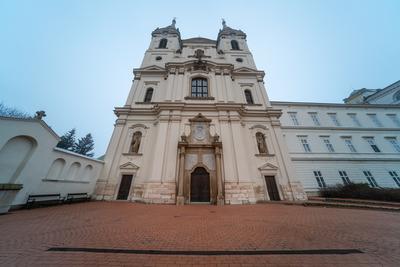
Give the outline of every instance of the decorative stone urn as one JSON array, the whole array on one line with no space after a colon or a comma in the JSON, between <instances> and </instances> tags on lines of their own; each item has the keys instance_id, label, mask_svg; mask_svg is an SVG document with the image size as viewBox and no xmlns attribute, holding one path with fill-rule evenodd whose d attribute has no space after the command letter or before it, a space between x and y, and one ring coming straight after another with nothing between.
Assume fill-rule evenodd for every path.
<instances>
[{"instance_id":1,"label":"decorative stone urn","mask_svg":"<svg viewBox=\"0 0 400 267\"><path fill-rule=\"evenodd\" d=\"M22 184L21 184L20 184L0 183L0 214L3 214L8 212L11 206L11 205L17 194L22 188Z\"/></svg>"}]
</instances>

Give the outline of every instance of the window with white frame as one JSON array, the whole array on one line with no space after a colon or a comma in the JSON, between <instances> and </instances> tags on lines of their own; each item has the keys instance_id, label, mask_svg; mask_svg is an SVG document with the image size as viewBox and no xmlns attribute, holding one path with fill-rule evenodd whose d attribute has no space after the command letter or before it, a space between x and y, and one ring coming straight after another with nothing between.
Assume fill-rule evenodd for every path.
<instances>
[{"instance_id":1,"label":"window with white frame","mask_svg":"<svg viewBox=\"0 0 400 267\"><path fill-rule=\"evenodd\" d=\"M369 185L372 187L379 187L377 183L372 175L370 171L365 171L367 170L363 171L364 175L368 181Z\"/></svg>"},{"instance_id":2,"label":"window with white frame","mask_svg":"<svg viewBox=\"0 0 400 267\"><path fill-rule=\"evenodd\" d=\"M383 127L382 123L379 120L376 114L367 114L367 115L371 120L376 127Z\"/></svg>"},{"instance_id":3,"label":"window with white frame","mask_svg":"<svg viewBox=\"0 0 400 267\"><path fill-rule=\"evenodd\" d=\"M389 173L392 178L397 185L399 188L400 186L400 178L397 173L396 171L389 171Z\"/></svg>"},{"instance_id":4,"label":"window with white frame","mask_svg":"<svg viewBox=\"0 0 400 267\"><path fill-rule=\"evenodd\" d=\"M338 171L341 178L343 182L343 184L347 185L351 183L351 182L346 172L347 171L341 170Z\"/></svg>"},{"instance_id":5,"label":"window with white frame","mask_svg":"<svg viewBox=\"0 0 400 267\"><path fill-rule=\"evenodd\" d=\"M381 152L376 143L374 137L364 137L364 138L369 145L370 145L371 149L375 152Z\"/></svg>"},{"instance_id":6,"label":"window with white frame","mask_svg":"<svg viewBox=\"0 0 400 267\"><path fill-rule=\"evenodd\" d=\"M354 148L356 147L353 145L351 137L344 137L343 139L345 143L345 144L352 153L356 153L358 151Z\"/></svg>"},{"instance_id":7,"label":"window with white frame","mask_svg":"<svg viewBox=\"0 0 400 267\"><path fill-rule=\"evenodd\" d=\"M329 136L321 136L322 139L324 144L325 144L326 147L329 152L335 152L335 151L331 142L330 141Z\"/></svg>"},{"instance_id":8,"label":"window with white frame","mask_svg":"<svg viewBox=\"0 0 400 267\"><path fill-rule=\"evenodd\" d=\"M396 137L386 137L385 139L391 144L393 148L396 152L400 152L400 145Z\"/></svg>"},{"instance_id":9,"label":"window with white frame","mask_svg":"<svg viewBox=\"0 0 400 267\"><path fill-rule=\"evenodd\" d=\"M315 178L317 182L319 187L322 188L326 187L326 184L322 175L320 171L313 171L314 175Z\"/></svg>"},{"instance_id":10,"label":"window with white frame","mask_svg":"<svg viewBox=\"0 0 400 267\"><path fill-rule=\"evenodd\" d=\"M307 136L299 136L299 139L302 145L305 152L311 152L311 148L309 142L308 144Z\"/></svg>"},{"instance_id":11,"label":"window with white frame","mask_svg":"<svg viewBox=\"0 0 400 267\"><path fill-rule=\"evenodd\" d=\"M288 114L292 121L293 125L297 126L300 125L297 117L297 113L295 112L288 112Z\"/></svg>"},{"instance_id":12,"label":"window with white frame","mask_svg":"<svg viewBox=\"0 0 400 267\"><path fill-rule=\"evenodd\" d=\"M309 113L313 122L315 126L319 126L321 125L319 120L318 115L316 112L311 112Z\"/></svg>"},{"instance_id":13,"label":"window with white frame","mask_svg":"<svg viewBox=\"0 0 400 267\"><path fill-rule=\"evenodd\" d=\"M398 114L386 114L387 116L393 123L396 127L400 127L400 121L397 115Z\"/></svg>"},{"instance_id":14,"label":"window with white frame","mask_svg":"<svg viewBox=\"0 0 400 267\"><path fill-rule=\"evenodd\" d=\"M362 126L359 120L358 119L357 114L355 113L348 113L348 115L352 121L355 126L360 127Z\"/></svg>"},{"instance_id":15,"label":"window with white frame","mask_svg":"<svg viewBox=\"0 0 400 267\"><path fill-rule=\"evenodd\" d=\"M335 126L341 126L341 125L337 117L337 114L335 113L328 113L328 115L332 121Z\"/></svg>"}]
</instances>

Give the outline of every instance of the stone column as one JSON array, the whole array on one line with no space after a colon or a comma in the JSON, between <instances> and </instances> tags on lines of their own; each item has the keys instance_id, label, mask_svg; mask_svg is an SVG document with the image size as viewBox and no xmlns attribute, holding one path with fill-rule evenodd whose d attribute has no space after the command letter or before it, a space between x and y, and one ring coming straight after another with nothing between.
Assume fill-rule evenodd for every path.
<instances>
[{"instance_id":1,"label":"stone column","mask_svg":"<svg viewBox=\"0 0 400 267\"><path fill-rule=\"evenodd\" d=\"M216 169L217 189L217 205L224 205L223 185L221 167L221 148L219 144L216 144L215 149Z\"/></svg>"},{"instance_id":2,"label":"stone column","mask_svg":"<svg viewBox=\"0 0 400 267\"><path fill-rule=\"evenodd\" d=\"M183 193L184 189L184 182L185 162L185 146L181 145L179 148L179 165L178 184L178 191L176 203L178 205L184 205L184 197Z\"/></svg>"}]
</instances>

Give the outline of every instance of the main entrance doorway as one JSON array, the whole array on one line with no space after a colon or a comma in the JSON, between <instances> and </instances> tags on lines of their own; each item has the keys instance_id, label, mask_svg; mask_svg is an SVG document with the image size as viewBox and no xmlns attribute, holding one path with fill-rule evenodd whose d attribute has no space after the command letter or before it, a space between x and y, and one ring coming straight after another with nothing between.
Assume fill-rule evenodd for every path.
<instances>
[{"instance_id":1,"label":"main entrance doorway","mask_svg":"<svg viewBox=\"0 0 400 267\"><path fill-rule=\"evenodd\" d=\"M193 202L210 202L210 178L209 174L204 167L198 167L192 172L191 176L190 193L190 201Z\"/></svg>"},{"instance_id":2,"label":"main entrance doorway","mask_svg":"<svg viewBox=\"0 0 400 267\"><path fill-rule=\"evenodd\" d=\"M265 179L268 193L269 197L269 199L275 201L279 201L280 199L278 189L276 183L275 177L273 176L265 176Z\"/></svg>"},{"instance_id":3,"label":"main entrance doorway","mask_svg":"<svg viewBox=\"0 0 400 267\"><path fill-rule=\"evenodd\" d=\"M127 200L128 198L133 176L131 175L123 175L121 181L118 194L117 196L117 200Z\"/></svg>"}]
</instances>

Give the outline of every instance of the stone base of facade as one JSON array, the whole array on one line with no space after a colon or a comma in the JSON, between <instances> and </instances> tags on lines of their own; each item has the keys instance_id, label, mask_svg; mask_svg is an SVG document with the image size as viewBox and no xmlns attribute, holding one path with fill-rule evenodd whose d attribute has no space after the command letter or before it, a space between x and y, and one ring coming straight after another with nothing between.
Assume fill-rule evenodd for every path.
<instances>
[{"instance_id":1,"label":"stone base of facade","mask_svg":"<svg viewBox=\"0 0 400 267\"><path fill-rule=\"evenodd\" d=\"M255 204L257 201L254 188L254 183L243 183L229 182L225 182L225 203L228 204Z\"/></svg>"},{"instance_id":2,"label":"stone base of facade","mask_svg":"<svg viewBox=\"0 0 400 267\"><path fill-rule=\"evenodd\" d=\"M133 190L133 194L131 194L131 200L140 202L158 204L176 204L176 183L147 183L135 184Z\"/></svg>"},{"instance_id":3,"label":"stone base of facade","mask_svg":"<svg viewBox=\"0 0 400 267\"><path fill-rule=\"evenodd\" d=\"M296 201L303 201L308 199L301 182L291 182L289 186L289 184L285 185L281 185L283 195L285 200Z\"/></svg>"}]
</instances>

